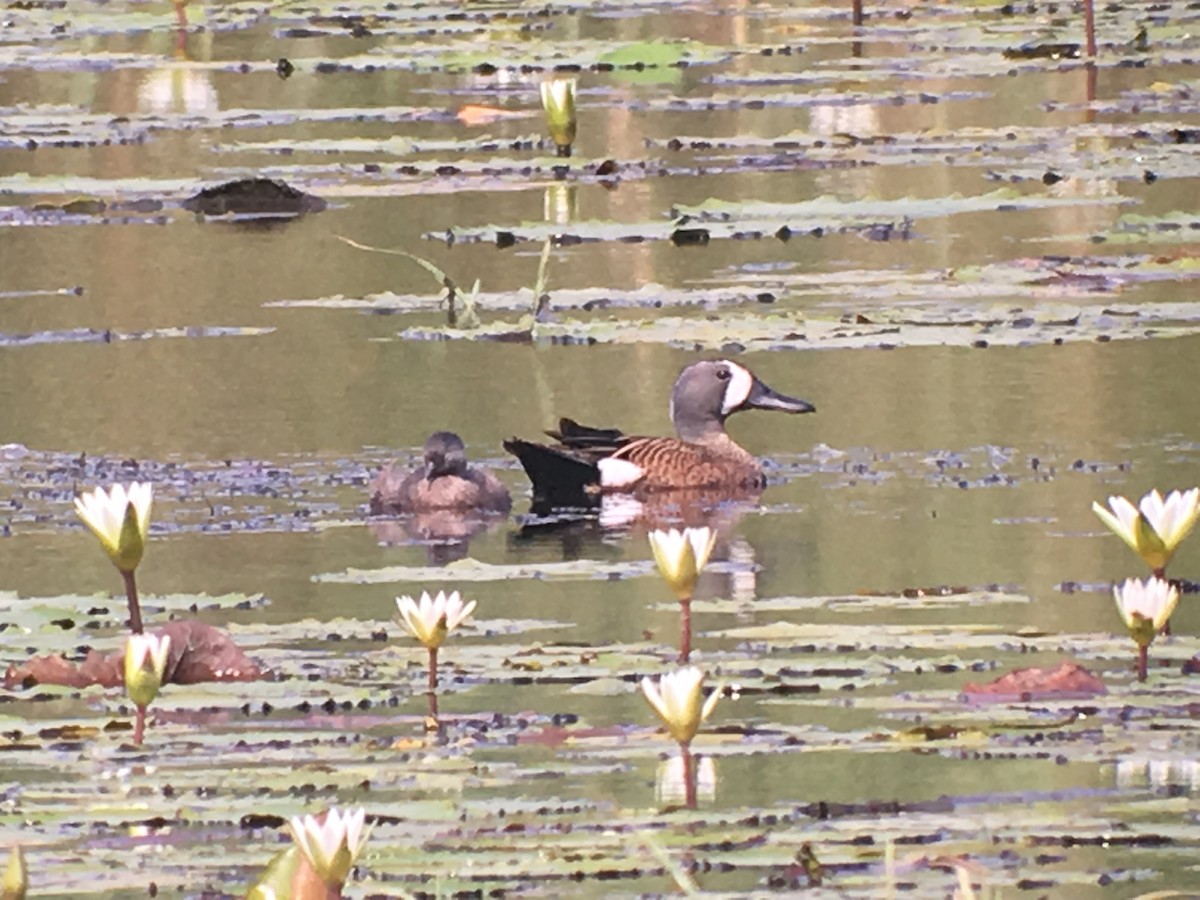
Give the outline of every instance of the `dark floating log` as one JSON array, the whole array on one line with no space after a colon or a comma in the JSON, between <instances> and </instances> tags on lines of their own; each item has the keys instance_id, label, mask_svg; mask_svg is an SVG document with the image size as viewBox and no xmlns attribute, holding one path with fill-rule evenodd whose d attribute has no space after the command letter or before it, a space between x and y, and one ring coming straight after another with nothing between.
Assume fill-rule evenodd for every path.
<instances>
[{"instance_id":1,"label":"dark floating log","mask_svg":"<svg viewBox=\"0 0 1200 900\"><path fill-rule=\"evenodd\" d=\"M710 239L710 233L707 229L701 228L679 228L672 232L670 239L675 246L703 246L708 244Z\"/></svg>"},{"instance_id":2,"label":"dark floating log","mask_svg":"<svg viewBox=\"0 0 1200 900\"><path fill-rule=\"evenodd\" d=\"M322 199L299 190L281 181L263 178L250 178L237 180L206 188L184 201L182 205L185 209L207 216L237 215L254 216L296 216L324 210L328 204Z\"/></svg>"},{"instance_id":3,"label":"dark floating log","mask_svg":"<svg viewBox=\"0 0 1200 900\"><path fill-rule=\"evenodd\" d=\"M1077 43L1062 42L1027 45L1004 50L1003 55L1006 59L1017 60L1049 59L1053 60L1064 59L1079 59L1082 54L1082 47Z\"/></svg>"}]
</instances>

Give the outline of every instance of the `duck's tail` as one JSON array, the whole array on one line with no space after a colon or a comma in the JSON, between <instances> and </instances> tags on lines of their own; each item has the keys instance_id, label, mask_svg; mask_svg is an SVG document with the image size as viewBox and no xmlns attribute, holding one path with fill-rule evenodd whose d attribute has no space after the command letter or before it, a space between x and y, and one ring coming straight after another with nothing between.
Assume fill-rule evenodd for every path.
<instances>
[{"instance_id":1,"label":"duck's tail","mask_svg":"<svg viewBox=\"0 0 1200 900\"><path fill-rule=\"evenodd\" d=\"M518 458L533 485L534 510L594 507L599 501L599 489L600 473L595 463L568 450L517 438L503 441L503 447Z\"/></svg>"}]
</instances>

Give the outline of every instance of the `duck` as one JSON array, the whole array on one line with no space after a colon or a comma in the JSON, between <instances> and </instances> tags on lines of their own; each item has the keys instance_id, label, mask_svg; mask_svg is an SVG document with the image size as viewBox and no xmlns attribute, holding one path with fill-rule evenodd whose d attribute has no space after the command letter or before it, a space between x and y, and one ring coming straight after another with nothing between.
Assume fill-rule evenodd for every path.
<instances>
[{"instance_id":1,"label":"duck","mask_svg":"<svg viewBox=\"0 0 1200 900\"><path fill-rule=\"evenodd\" d=\"M393 462L386 465L371 486L370 508L372 515L422 513L441 511L464 513L507 513L511 508L511 497L506 487L490 471L469 464L466 457L465 444L456 433L438 430L429 436L423 446L423 465L407 473Z\"/></svg>"},{"instance_id":2,"label":"duck","mask_svg":"<svg viewBox=\"0 0 1200 900\"><path fill-rule=\"evenodd\" d=\"M669 403L676 437L632 437L617 429L588 427L568 418L561 419L557 430L545 432L556 442L551 444L514 438L502 442L505 449L517 457L532 483L535 509L597 506L604 494L650 495L668 491L751 491L763 489L767 481L760 461L730 437L724 426L728 417L739 411L753 409L800 413L816 412L813 403L776 392L743 365L726 359L698 361L683 368L674 385Z\"/></svg>"}]
</instances>

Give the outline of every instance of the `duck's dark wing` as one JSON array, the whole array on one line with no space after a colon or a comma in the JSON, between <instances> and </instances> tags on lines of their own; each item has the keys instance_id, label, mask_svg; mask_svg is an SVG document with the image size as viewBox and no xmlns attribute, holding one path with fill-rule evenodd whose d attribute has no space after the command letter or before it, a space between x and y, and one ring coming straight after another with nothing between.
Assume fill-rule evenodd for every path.
<instances>
[{"instance_id":1,"label":"duck's dark wing","mask_svg":"<svg viewBox=\"0 0 1200 900\"><path fill-rule=\"evenodd\" d=\"M532 483L535 510L562 508L585 508L595 506L599 498L600 472L597 466L598 461L612 455L633 440L617 429L594 428L580 424L569 418L562 418L558 430L545 432L557 442L549 444L513 438L504 442L503 447L518 458Z\"/></svg>"},{"instance_id":2,"label":"duck's dark wing","mask_svg":"<svg viewBox=\"0 0 1200 900\"><path fill-rule=\"evenodd\" d=\"M606 428L596 428L582 425L569 418L561 418L558 431L546 431L547 435L555 439L564 448L587 454L595 460L610 455L633 440L618 429Z\"/></svg>"}]
</instances>

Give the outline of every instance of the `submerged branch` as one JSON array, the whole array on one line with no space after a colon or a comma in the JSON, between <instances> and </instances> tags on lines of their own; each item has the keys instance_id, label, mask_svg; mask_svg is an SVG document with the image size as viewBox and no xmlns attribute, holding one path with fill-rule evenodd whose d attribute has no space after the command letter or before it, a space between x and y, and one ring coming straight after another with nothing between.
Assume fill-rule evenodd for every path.
<instances>
[{"instance_id":1,"label":"submerged branch","mask_svg":"<svg viewBox=\"0 0 1200 900\"><path fill-rule=\"evenodd\" d=\"M337 235L337 239L356 249L377 253L402 257L418 264L433 276L445 293L449 327L468 329L477 328L480 323L475 307L475 300L480 288L480 283L477 279L470 294L463 296L463 311L460 319L456 306L461 293L458 284L446 273L428 260L406 251L363 244L345 236Z\"/></svg>"}]
</instances>

